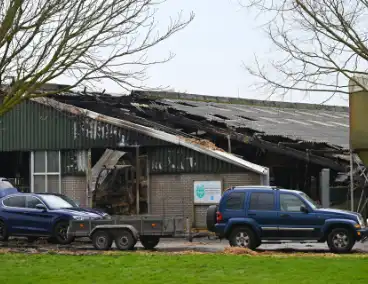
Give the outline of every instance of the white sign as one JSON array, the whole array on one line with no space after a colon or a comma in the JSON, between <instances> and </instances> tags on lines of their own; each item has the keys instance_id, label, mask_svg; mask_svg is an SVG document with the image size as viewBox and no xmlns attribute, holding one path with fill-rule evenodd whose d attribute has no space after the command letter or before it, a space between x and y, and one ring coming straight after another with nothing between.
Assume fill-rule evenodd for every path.
<instances>
[{"instance_id":1,"label":"white sign","mask_svg":"<svg viewBox=\"0 0 368 284\"><path fill-rule=\"evenodd\" d=\"M197 204L214 204L219 203L222 193L222 185L221 181L195 181L194 184L194 203Z\"/></svg>"}]
</instances>

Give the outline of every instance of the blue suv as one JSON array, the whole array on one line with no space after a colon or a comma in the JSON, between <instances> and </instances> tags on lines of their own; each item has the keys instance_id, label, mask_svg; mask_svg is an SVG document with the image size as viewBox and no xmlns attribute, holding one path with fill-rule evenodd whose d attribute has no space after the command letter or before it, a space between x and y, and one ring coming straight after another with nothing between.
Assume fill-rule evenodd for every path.
<instances>
[{"instance_id":1,"label":"blue suv","mask_svg":"<svg viewBox=\"0 0 368 284\"><path fill-rule=\"evenodd\" d=\"M309 196L302 192L294 190L280 189L274 187L248 186L230 188L224 193L218 205L211 205L207 211L207 227L209 231L215 232L218 237L228 239L231 246L237 246L255 249L263 243L282 243L286 241L301 242L326 242L333 253L346 253L350 251L357 241L365 242L368 237L367 223L359 213L341 210L320 208Z\"/></svg>"}]
</instances>

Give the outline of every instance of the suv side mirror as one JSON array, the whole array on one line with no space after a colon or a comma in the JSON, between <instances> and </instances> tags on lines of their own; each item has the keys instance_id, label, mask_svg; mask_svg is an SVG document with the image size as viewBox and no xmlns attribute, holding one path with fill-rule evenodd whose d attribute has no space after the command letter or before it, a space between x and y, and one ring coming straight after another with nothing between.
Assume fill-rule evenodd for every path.
<instances>
[{"instance_id":1,"label":"suv side mirror","mask_svg":"<svg viewBox=\"0 0 368 284\"><path fill-rule=\"evenodd\" d=\"M300 207L300 211L304 213L308 213L309 212L307 208L303 205Z\"/></svg>"},{"instance_id":2,"label":"suv side mirror","mask_svg":"<svg viewBox=\"0 0 368 284\"><path fill-rule=\"evenodd\" d=\"M47 209L45 205L40 203L41 204L37 204L36 207L36 209L44 211L48 210Z\"/></svg>"}]
</instances>

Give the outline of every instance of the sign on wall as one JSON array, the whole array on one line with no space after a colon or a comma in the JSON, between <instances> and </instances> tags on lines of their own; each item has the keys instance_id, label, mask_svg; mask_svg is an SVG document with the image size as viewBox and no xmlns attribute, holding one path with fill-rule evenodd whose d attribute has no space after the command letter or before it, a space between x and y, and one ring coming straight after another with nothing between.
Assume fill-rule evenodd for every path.
<instances>
[{"instance_id":1,"label":"sign on wall","mask_svg":"<svg viewBox=\"0 0 368 284\"><path fill-rule=\"evenodd\" d=\"M222 192L222 182L220 181L194 181L194 203L197 204L205 204L218 203L220 200Z\"/></svg>"}]
</instances>

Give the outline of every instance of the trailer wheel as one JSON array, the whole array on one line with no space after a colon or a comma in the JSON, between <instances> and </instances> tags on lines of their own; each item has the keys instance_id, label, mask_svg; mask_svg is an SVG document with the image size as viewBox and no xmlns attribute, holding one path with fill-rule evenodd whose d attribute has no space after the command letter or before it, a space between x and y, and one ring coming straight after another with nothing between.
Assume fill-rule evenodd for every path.
<instances>
[{"instance_id":1,"label":"trailer wheel","mask_svg":"<svg viewBox=\"0 0 368 284\"><path fill-rule=\"evenodd\" d=\"M120 250L132 250L134 247L137 241L129 230L120 230L116 233L115 238L115 243L116 247Z\"/></svg>"},{"instance_id":2,"label":"trailer wheel","mask_svg":"<svg viewBox=\"0 0 368 284\"><path fill-rule=\"evenodd\" d=\"M158 244L160 240L160 238L156 236L142 236L141 238L140 236L140 241L142 245L143 245L145 249L150 250L154 249Z\"/></svg>"},{"instance_id":3,"label":"trailer wheel","mask_svg":"<svg viewBox=\"0 0 368 284\"><path fill-rule=\"evenodd\" d=\"M101 230L97 230L97 231L93 233L91 238L92 240L93 246L98 250L107 250L111 248L113 240L110 234L106 231Z\"/></svg>"}]
</instances>

